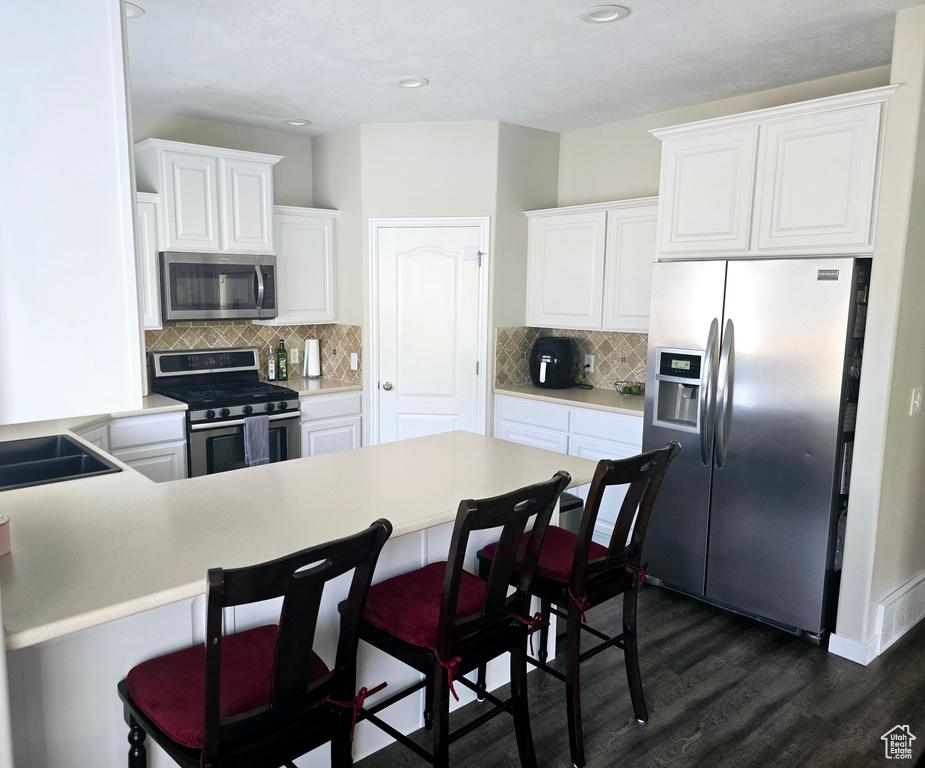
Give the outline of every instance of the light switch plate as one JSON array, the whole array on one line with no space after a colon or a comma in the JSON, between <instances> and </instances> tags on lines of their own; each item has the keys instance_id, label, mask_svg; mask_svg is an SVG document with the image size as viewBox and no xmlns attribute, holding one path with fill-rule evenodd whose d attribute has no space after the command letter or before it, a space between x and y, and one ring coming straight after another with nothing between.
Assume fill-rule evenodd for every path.
<instances>
[{"instance_id":1,"label":"light switch plate","mask_svg":"<svg viewBox=\"0 0 925 768\"><path fill-rule=\"evenodd\" d=\"M585 364L584 373L593 373L594 369L595 357L593 354L586 354L584 357L584 366Z\"/></svg>"},{"instance_id":2,"label":"light switch plate","mask_svg":"<svg viewBox=\"0 0 925 768\"><path fill-rule=\"evenodd\" d=\"M922 409L923 385L920 385L912 389L912 395L910 407L910 416L919 413Z\"/></svg>"}]
</instances>

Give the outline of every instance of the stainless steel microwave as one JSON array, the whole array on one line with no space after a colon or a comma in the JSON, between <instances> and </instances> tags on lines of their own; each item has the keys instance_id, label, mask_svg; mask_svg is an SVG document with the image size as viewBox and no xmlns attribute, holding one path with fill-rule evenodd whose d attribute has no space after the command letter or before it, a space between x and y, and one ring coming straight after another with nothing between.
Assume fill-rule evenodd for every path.
<instances>
[{"instance_id":1,"label":"stainless steel microwave","mask_svg":"<svg viewBox=\"0 0 925 768\"><path fill-rule=\"evenodd\" d=\"M215 253L160 252L160 267L162 308L163 321L227 319L267 319L277 317L276 257L271 255L259 255Z\"/></svg>"}]
</instances>

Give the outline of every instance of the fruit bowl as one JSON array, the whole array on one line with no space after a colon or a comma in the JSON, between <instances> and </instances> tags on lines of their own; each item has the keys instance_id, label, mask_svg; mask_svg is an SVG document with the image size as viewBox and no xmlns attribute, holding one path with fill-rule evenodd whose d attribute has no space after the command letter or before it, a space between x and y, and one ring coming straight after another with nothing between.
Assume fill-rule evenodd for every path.
<instances>
[{"instance_id":1,"label":"fruit bowl","mask_svg":"<svg viewBox=\"0 0 925 768\"><path fill-rule=\"evenodd\" d=\"M645 383L637 381L619 381L614 383L614 387L619 394L631 396L640 395L644 394L645 388Z\"/></svg>"}]
</instances>

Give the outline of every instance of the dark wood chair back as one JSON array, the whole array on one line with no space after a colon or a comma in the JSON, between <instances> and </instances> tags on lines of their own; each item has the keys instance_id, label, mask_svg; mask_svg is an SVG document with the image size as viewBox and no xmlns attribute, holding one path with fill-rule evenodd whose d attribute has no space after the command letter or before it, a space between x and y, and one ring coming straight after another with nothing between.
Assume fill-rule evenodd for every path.
<instances>
[{"instance_id":1,"label":"dark wood chair back","mask_svg":"<svg viewBox=\"0 0 925 768\"><path fill-rule=\"evenodd\" d=\"M600 460L593 478L578 533L578 541L571 574L571 588L574 595L583 594L586 582L602 572L625 566L638 569L641 565L640 558L648 521L667 468L681 449L680 444L672 440L665 448L649 451L623 460ZM607 556L589 559L594 529L605 490L613 486L628 486L610 541Z\"/></svg>"},{"instance_id":2,"label":"dark wood chair back","mask_svg":"<svg viewBox=\"0 0 925 768\"><path fill-rule=\"evenodd\" d=\"M327 698L348 702L355 694L355 661L358 642L358 628L379 554L393 528L388 520L380 519L360 533L301 551L267 563L234 569L209 569L206 642L205 764L221 765L226 746L246 737L249 750L259 749L260 731L267 731L268 745L275 740L278 729L289 721L300 722L298 717ZM233 717L222 718L219 709L220 694L223 609L272 599L283 597L274 661L269 705ZM328 673L316 679L312 676L311 659L319 610L326 583L351 570L353 575L341 622L334 666Z\"/></svg>"},{"instance_id":3,"label":"dark wood chair back","mask_svg":"<svg viewBox=\"0 0 925 768\"><path fill-rule=\"evenodd\" d=\"M456 647L472 637L483 637L494 629L501 631L510 626L515 613L524 615L528 609L530 586L543 539L558 498L572 480L567 472L559 471L549 480L500 496L479 501L465 500L460 502L448 556L438 630L437 649L443 659L456 655ZM471 531L502 528L497 550L487 581L487 594L482 610L468 616L457 616L457 599L466 551ZM532 518L533 528L522 558L518 563L518 552L528 524ZM519 568L516 591L509 596L508 591L515 568Z\"/></svg>"}]
</instances>

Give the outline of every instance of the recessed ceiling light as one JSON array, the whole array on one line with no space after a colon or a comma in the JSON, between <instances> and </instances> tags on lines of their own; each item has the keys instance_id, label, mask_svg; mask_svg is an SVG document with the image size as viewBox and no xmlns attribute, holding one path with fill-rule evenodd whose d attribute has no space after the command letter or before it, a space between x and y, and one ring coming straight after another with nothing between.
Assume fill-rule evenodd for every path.
<instances>
[{"instance_id":1,"label":"recessed ceiling light","mask_svg":"<svg viewBox=\"0 0 925 768\"><path fill-rule=\"evenodd\" d=\"M395 85L406 88L416 88L425 86L430 82L426 79L419 76L403 76L392 81Z\"/></svg>"},{"instance_id":2,"label":"recessed ceiling light","mask_svg":"<svg viewBox=\"0 0 925 768\"><path fill-rule=\"evenodd\" d=\"M145 15L144 9L139 6L129 2L124 2L126 19L132 19L139 18Z\"/></svg>"},{"instance_id":3,"label":"recessed ceiling light","mask_svg":"<svg viewBox=\"0 0 925 768\"><path fill-rule=\"evenodd\" d=\"M283 121L286 124L293 126L307 126L311 125L311 121L304 119L288 119Z\"/></svg>"},{"instance_id":4,"label":"recessed ceiling light","mask_svg":"<svg viewBox=\"0 0 925 768\"><path fill-rule=\"evenodd\" d=\"M624 19L629 15L629 10L625 7L613 5L603 5L590 8L581 13L579 18L583 21L590 23L605 23L617 21Z\"/></svg>"}]
</instances>

